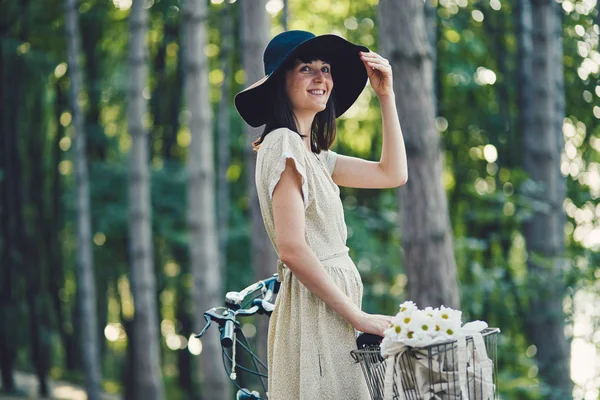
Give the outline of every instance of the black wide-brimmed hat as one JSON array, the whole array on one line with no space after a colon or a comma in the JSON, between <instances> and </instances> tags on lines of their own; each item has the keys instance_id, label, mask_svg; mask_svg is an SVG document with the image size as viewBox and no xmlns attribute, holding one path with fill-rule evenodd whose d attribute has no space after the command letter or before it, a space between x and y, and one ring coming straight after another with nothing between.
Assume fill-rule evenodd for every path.
<instances>
[{"instance_id":1,"label":"black wide-brimmed hat","mask_svg":"<svg viewBox=\"0 0 600 400\"><path fill-rule=\"evenodd\" d=\"M296 55L313 51L317 54L325 54L331 66L334 85L333 93L336 118L342 115L356 100L366 85L368 77L363 63L359 55L359 51L368 52L368 48L354 44L337 35L331 34L316 36L309 32L297 30L284 32L274 37L266 47L263 57L265 77L251 85L236 95L234 101L238 112L249 125L256 127L266 124L269 104L268 97L273 95L272 77L290 60Z\"/></svg>"}]
</instances>

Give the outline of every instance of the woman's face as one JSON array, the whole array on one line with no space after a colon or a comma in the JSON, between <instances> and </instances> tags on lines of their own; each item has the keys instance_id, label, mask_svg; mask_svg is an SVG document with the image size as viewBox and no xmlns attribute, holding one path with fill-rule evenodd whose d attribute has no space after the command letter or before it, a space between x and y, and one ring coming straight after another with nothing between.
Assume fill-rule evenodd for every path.
<instances>
[{"instance_id":1,"label":"woman's face","mask_svg":"<svg viewBox=\"0 0 600 400\"><path fill-rule=\"evenodd\" d=\"M286 71L286 91L292 105L293 111L297 116L315 114L325 109L333 87L333 82L330 64L320 60L316 60L307 63L296 60L295 66L290 70Z\"/></svg>"}]
</instances>

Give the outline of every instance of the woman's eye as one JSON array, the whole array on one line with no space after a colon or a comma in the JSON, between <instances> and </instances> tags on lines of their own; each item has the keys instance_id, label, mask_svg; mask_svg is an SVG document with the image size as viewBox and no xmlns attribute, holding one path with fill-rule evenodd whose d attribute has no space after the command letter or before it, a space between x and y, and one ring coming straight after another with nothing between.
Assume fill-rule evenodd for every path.
<instances>
[{"instance_id":1,"label":"woman's eye","mask_svg":"<svg viewBox=\"0 0 600 400\"><path fill-rule=\"evenodd\" d=\"M306 65L304 67L303 65L300 69L301 73L303 71L309 71L311 70L310 66ZM321 68L321 71L325 73L330 73L330 67L326 66Z\"/></svg>"}]
</instances>

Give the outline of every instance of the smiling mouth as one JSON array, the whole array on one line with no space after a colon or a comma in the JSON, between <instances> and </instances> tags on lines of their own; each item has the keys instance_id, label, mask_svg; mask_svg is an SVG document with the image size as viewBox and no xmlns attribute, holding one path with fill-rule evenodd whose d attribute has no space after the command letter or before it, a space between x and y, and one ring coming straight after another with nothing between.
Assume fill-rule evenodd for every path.
<instances>
[{"instance_id":1,"label":"smiling mouth","mask_svg":"<svg viewBox=\"0 0 600 400\"><path fill-rule=\"evenodd\" d=\"M310 94L317 95L323 95L325 94L325 90L310 90L308 91Z\"/></svg>"}]
</instances>

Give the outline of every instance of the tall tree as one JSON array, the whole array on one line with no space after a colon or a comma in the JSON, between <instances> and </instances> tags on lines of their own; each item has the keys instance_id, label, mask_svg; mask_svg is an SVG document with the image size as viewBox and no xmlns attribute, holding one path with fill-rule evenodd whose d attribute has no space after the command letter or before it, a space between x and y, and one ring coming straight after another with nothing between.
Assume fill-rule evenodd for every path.
<instances>
[{"instance_id":1,"label":"tall tree","mask_svg":"<svg viewBox=\"0 0 600 400\"><path fill-rule=\"evenodd\" d=\"M147 85L148 69L148 51L146 42L148 13L144 0L134 0L130 12L129 83L127 92L128 100L127 115L129 132L132 138L129 165L129 209L131 284L135 308L130 345L133 346L133 363L129 366L133 375L133 396L137 399L164 399L164 392L160 368L160 341L156 294L156 282L153 260L149 170L148 159L148 137L144 124L147 111L147 102L143 96L143 92Z\"/></svg>"},{"instance_id":2,"label":"tall tree","mask_svg":"<svg viewBox=\"0 0 600 400\"><path fill-rule=\"evenodd\" d=\"M0 107L0 254L1 273L0 286L0 319L5 322L0 325L0 366L2 387L5 392L13 392L15 388L14 372L18 340L15 329L9 329L20 317L19 308L16 301L19 297L17 281L19 276L19 264L20 256L18 247L19 241L17 234L21 225L17 222L17 213L19 190L18 162L15 140L17 133L14 128L14 118L9 111L8 107ZM0 53L0 103L6 105L11 103L18 94L15 80L8 77L12 75L11 61L12 57L6 57L3 43ZM16 13L6 10L0 17L0 27L3 33L9 31L9 19Z\"/></svg>"},{"instance_id":3,"label":"tall tree","mask_svg":"<svg viewBox=\"0 0 600 400\"><path fill-rule=\"evenodd\" d=\"M73 329L67 329L67 322L70 318L70 308L64 306L60 294L65 284L65 271L63 253L61 249L61 237L56 232L62 230L64 223L64 207L61 197L65 189L59 170L59 165L63 158L60 143L65 134L65 129L60 123L60 117L68 105L67 90L63 89L67 77L63 76L56 80L54 87L56 98L54 104L55 126L55 135L51 146L49 167L50 193L47 199L48 203L48 210L44 224L49 231L46 235L49 242L47 246L49 252L48 259L49 266L48 289L53 307L60 338L65 354L65 366L67 370L74 371L81 362L77 349L78 340ZM96 305L103 304L96 300ZM75 333L80 333L77 328Z\"/></svg>"},{"instance_id":4,"label":"tall tree","mask_svg":"<svg viewBox=\"0 0 600 400\"><path fill-rule=\"evenodd\" d=\"M425 22L427 31L427 35L431 48L431 61L433 70L432 74L434 78L433 91L436 107L435 115L437 115L439 110L437 106L439 102L437 94L438 84L437 55L438 29L439 25L437 22L437 14L438 0L425 0L424 5Z\"/></svg>"},{"instance_id":5,"label":"tall tree","mask_svg":"<svg viewBox=\"0 0 600 400\"><path fill-rule=\"evenodd\" d=\"M208 60L203 51L207 43L207 3L203 0L186 0L183 4L184 79L186 105L190 113L189 126L192 138L188 158L188 222L190 259L192 274L194 281L193 292L196 326L200 326L204 323L203 312L216 304L221 304L223 300L222 272L220 265L218 238L215 214L215 176L212 122L208 75L209 69ZM203 339L203 350L200 358L202 391L203 399L227 399L232 396L229 391L231 387L225 374L214 366L222 363L222 353L218 335L205 335Z\"/></svg>"},{"instance_id":6,"label":"tall tree","mask_svg":"<svg viewBox=\"0 0 600 400\"><path fill-rule=\"evenodd\" d=\"M224 79L221 88L221 96L218 104L217 127L218 180L217 193L219 206L217 211L218 215L218 223L220 258L220 264L223 269L226 264L227 246L229 233L228 228L230 213L230 186L227 177L227 173L231 159L231 137L230 133L231 125L230 121L231 103L231 93L232 80L231 78L234 31L233 20L233 6L225 1L223 12L220 16L220 26L221 39L220 54L220 67L223 73Z\"/></svg>"},{"instance_id":7,"label":"tall tree","mask_svg":"<svg viewBox=\"0 0 600 400\"><path fill-rule=\"evenodd\" d=\"M247 137L245 151L245 163L247 174L247 185L251 222L251 240L252 262L256 279L262 279L274 274L277 260L276 255L265 230L255 185L256 154L252 149L250 144L259 137L262 128L252 128L246 124L245 133ZM242 63L246 78L246 87L264 77L264 67L262 57L265 48L269 40L270 18L266 10L266 0L257 0L252 2L244 1L240 3L241 27L241 41ZM268 319L258 319L257 338L262 339L257 344L257 351L261 359L266 359L267 353L266 341L268 326Z\"/></svg>"},{"instance_id":8,"label":"tall tree","mask_svg":"<svg viewBox=\"0 0 600 400\"><path fill-rule=\"evenodd\" d=\"M102 392L101 378L101 365L97 321L96 290L93 263L90 200L86 145L86 139L84 127L84 116L78 101L82 90L82 76L79 64L80 52L80 42L76 0L65 0L66 16L68 62L71 77L70 94L70 103L76 135L74 139L76 186L77 250L77 260L76 264L77 278L77 296L79 304L80 340L82 363L85 374L85 385L88 398L92 400L99 400Z\"/></svg>"},{"instance_id":9,"label":"tall tree","mask_svg":"<svg viewBox=\"0 0 600 400\"><path fill-rule=\"evenodd\" d=\"M408 297L422 307L444 305L458 308L460 302L453 246L453 237L449 219L447 200L442 180L442 152L440 146L440 136L435 125L435 100L433 86L433 50L428 37L423 2L419 0L409 0L402 2L391 0L381 0L378 7L380 47L382 55L388 58L394 71L394 90L398 95L397 104L405 139L410 179L405 187L398 189L404 264L408 280Z\"/></svg>"},{"instance_id":10,"label":"tall tree","mask_svg":"<svg viewBox=\"0 0 600 400\"><path fill-rule=\"evenodd\" d=\"M282 19L282 26L285 32L288 30L289 20L289 0L283 0Z\"/></svg>"},{"instance_id":11,"label":"tall tree","mask_svg":"<svg viewBox=\"0 0 600 400\"><path fill-rule=\"evenodd\" d=\"M168 66L170 55L175 44L180 42L180 14L178 9L169 2L159 2L153 8L154 18L163 21L163 32L152 61L151 75L155 77L156 82L150 102L150 107L153 117L154 124L152 129L151 138L151 143L162 142L161 148L151 144L151 158L162 154L165 160L172 160L174 156L171 148L176 140L176 136L179 129L179 117L183 86L181 80L181 62L180 57L176 57L174 72Z\"/></svg>"},{"instance_id":12,"label":"tall tree","mask_svg":"<svg viewBox=\"0 0 600 400\"><path fill-rule=\"evenodd\" d=\"M519 80L521 104L525 106L525 112L522 116L523 166L530 178L533 190L529 194L534 201L533 216L525 223L524 230L528 253L529 313L525 321L528 336L537 347L537 357L540 377L545 384L544 399L571 399L573 386L570 376L570 345L564 334L565 320L563 301L566 291L563 274L565 269L564 255L565 247L564 236L565 216L563 205L566 195L566 183L560 169L564 140L562 130L562 123L565 113L564 105L563 80L561 10L560 4L552 0L531 0L531 13L527 1L521 0L521 47L524 51L531 45L532 50L527 54L522 53L520 78L526 79L528 74L532 79L526 82ZM531 41L526 35L531 31ZM531 71L535 71L535 77L531 77Z\"/></svg>"}]
</instances>

